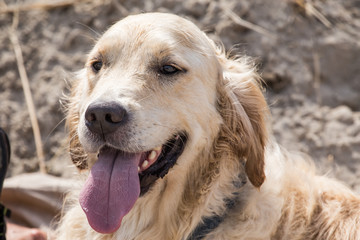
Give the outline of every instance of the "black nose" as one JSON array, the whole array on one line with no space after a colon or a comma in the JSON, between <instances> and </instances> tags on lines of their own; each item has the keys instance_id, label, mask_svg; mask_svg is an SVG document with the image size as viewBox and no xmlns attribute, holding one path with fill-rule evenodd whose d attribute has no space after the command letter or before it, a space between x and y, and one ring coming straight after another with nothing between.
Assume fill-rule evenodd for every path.
<instances>
[{"instance_id":1,"label":"black nose","mask_svg":"<svg viewBox=\"0 0 360 240\"><path fill-rule=\"evenodd\" d=\"M117 129L127 121L128 116L127 112L124 107L114 102L102 102L90 104L85 113L85 122L90 131L94 133L101 134L101 135L115 132Z\"/></svg>"}]
</instances>

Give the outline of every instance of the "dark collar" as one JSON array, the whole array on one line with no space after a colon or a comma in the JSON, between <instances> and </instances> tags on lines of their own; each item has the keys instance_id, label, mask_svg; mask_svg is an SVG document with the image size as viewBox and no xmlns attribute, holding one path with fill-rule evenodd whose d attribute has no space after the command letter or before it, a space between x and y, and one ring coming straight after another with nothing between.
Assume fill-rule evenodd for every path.
<instances>
[{"instance_id":1,"label":"dark collar","mask_svg":"<svg viewBox=\"0 0 360 240\"><path fill-rule=\"evenodd\" d=\"M230 198L225 198L226 207L225 211L221 214L220 215L216 214L215 215L203 218L202 220L187 239L188 240L200 240L204 238L208 234L217 228L225 219L230 211L238 204L239 198L239 191L236 192L232 194L234 195ZM246 178L239 176L239 181L233 182L234 186L238 189L245 185L247 181Z\"/></svg>"}]
</instances>

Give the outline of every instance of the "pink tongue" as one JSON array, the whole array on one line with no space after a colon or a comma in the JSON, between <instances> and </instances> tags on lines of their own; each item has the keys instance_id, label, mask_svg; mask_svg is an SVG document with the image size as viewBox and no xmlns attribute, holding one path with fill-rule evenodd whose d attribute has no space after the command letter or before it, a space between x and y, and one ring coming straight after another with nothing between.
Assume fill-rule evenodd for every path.
<instances>
[{"instance_id":1,"label":"pink tongue","mask_svg":"<svg viewBox=\"0 0 360 240\"><path fill-rule=\"evenodd\" d=\"M122 219L131 209L138 198L140 193L140 186L138 174L138 165L140 160L141 154L124 153L113 149L105 148L100 152L98 160L92 167L88 178L80 194L80 204L86 215L89 223L94 230L101 233L113 233L120 227Z\"/></svg>"}]
</instances>

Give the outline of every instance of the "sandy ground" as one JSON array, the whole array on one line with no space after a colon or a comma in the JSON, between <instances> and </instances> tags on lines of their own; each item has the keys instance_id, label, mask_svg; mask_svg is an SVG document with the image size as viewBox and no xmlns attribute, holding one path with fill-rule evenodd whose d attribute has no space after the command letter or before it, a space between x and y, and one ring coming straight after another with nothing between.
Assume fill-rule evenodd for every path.
<instances>
[{"instance_id":1,"label":"sandy ground","mask_svg":"<svg viewBox=\"0 0 360 240\"><path fill-rule=\"evenodd\" d=\"M81 69L84 64L87 52L92 48L95 39L113 23L130 14L155 11L174 13L192 20L215 40L222 41L228 50L233 49L233 54L245 54L254 58L266 83L266 94L272 113L273 131L277 140L289 150L301 151L312 156L322 173L327 173L340 179L360 193L360 2L356 0L299 1L273 0L222 0L218 1L202 0L161 0L149 1L131 0L80 1L63 6L49 7L42 5L34 5L35 1L20 1L0 0L0 126L8 132L12 145L12 160L8 176L39 170L31 125L12 44L8 32L13 20L12 6L17 2L24 7L19 14L19 22L16 32L19 39L24 58L24 63L29 79L41 132L47 169L49 173L59 176L70 176L73 172L66 148L67 144L60 98L67 93L65 79L71 79L71 73ZM49 3L61 3L61 1L43 1Z\"/></svg>"}]
</instances>

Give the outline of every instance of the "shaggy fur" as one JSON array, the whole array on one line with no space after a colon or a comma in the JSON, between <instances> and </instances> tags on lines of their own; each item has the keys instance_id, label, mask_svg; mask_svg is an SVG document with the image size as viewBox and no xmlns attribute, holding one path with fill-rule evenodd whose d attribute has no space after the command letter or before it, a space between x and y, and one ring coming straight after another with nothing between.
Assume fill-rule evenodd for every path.
<instances>
[{"instance_id":1,"label":"shaggy fur","mask_svg":"<svg viewBox=\"0 0 360 240\"><path fill-rule=\"evenodd\" d=\"M101 146L88 134L84 121L84 113L89 104L101 100L114 100L122 104L134 114L122 138L116 140L123 151L147 151L165 142L175 131L184 130L190 135L184 151L165 177L157 180L150 190L138 199L132 209L125 217L120 227L115 233L106 235L94 232L76 200L65 214L58 230L58 239L123 239L166 239L185 240L206 216L225 215L219 226L202 239L322 239L360 239L360 200L347 187L326 177L315 175L313 165L301 156L290 154L276 144L268 129L268 108L259 85L259 77L245 58L230 59L208 37L189 21L170 14L142 14L128 17L112 26L99 40L90 54L85 69L81 71L72 86L72 93L69 99L67 123L70 131L70 150L73 161L81 169L90 169ZM173 64L183 71L168 78L155 71L159 64ZM103 60L103 68L96 74L90 65L99 59ZM233 199L237 204L229 211L226 207L226 199ZM77 199L75 189L73 199Z\"/></svg>"}]
</instances>

